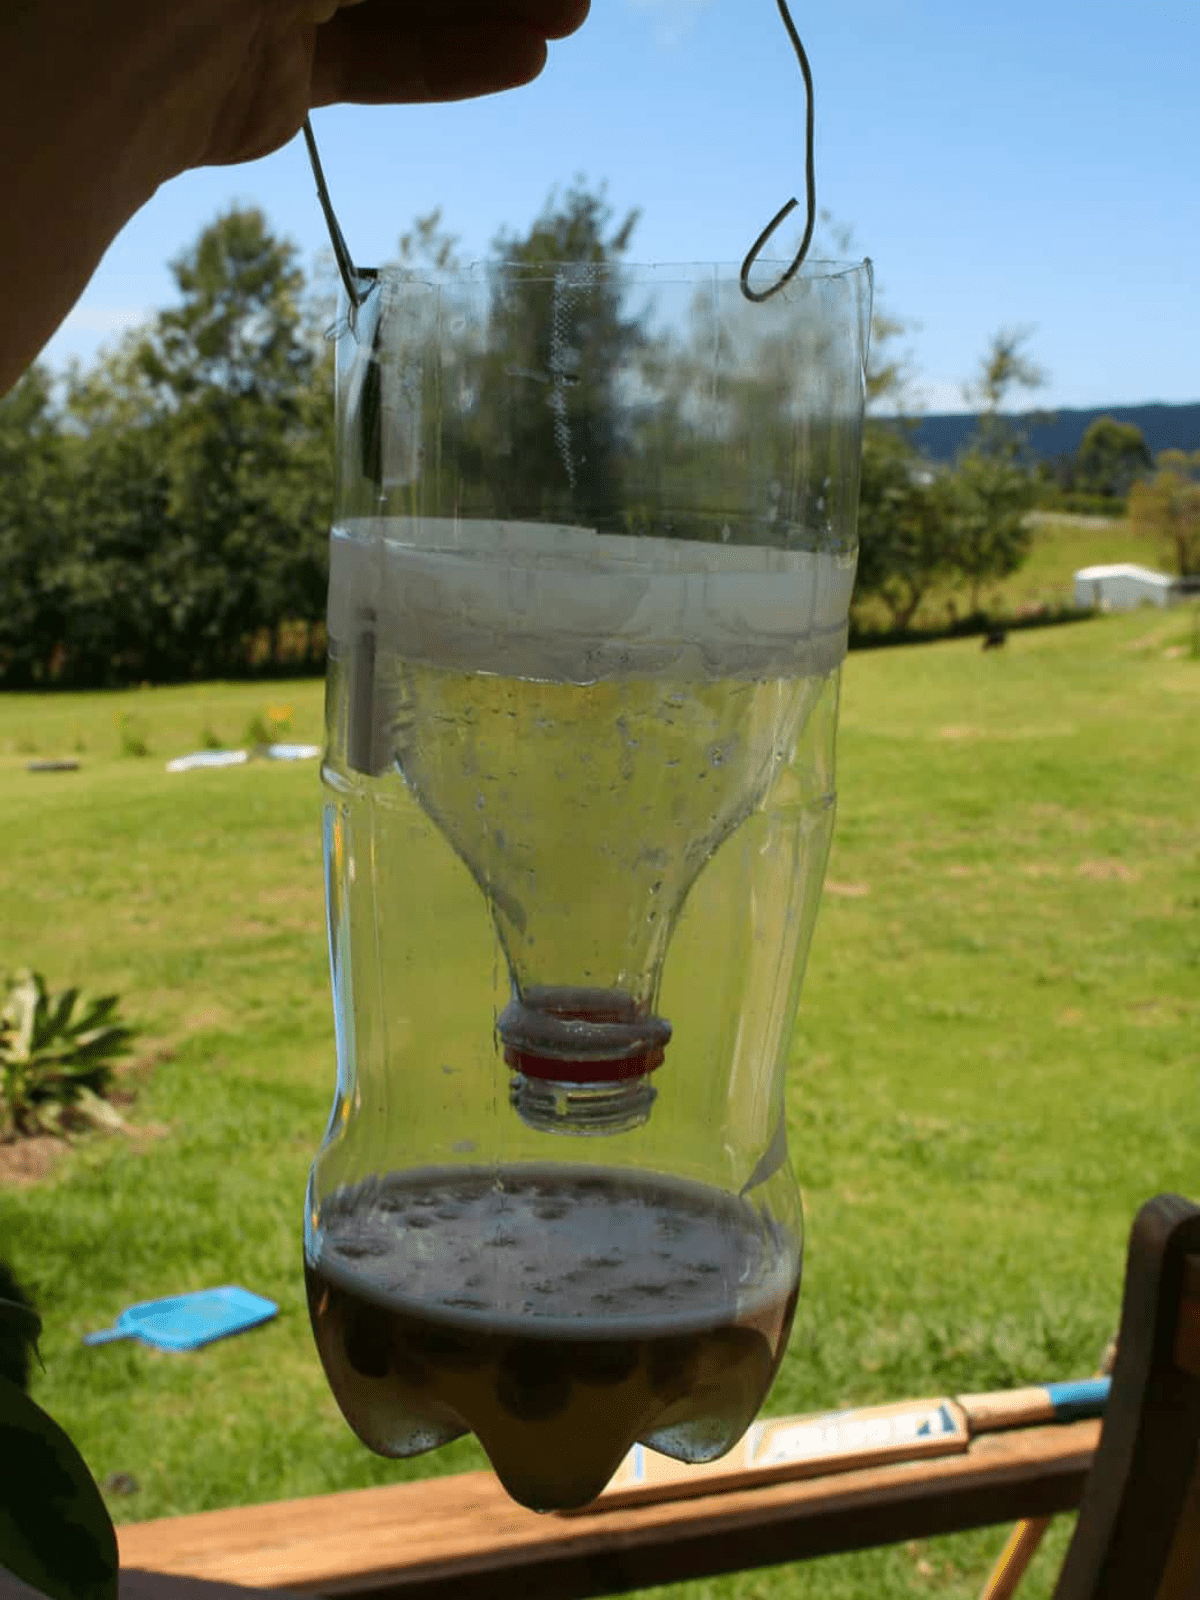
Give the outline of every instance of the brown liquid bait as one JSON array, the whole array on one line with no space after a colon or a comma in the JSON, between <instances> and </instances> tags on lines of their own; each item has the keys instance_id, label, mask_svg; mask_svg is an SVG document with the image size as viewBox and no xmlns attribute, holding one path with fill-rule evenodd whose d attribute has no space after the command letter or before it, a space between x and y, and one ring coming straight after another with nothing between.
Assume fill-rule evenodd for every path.
<instances>
[{"instance_id":1,"label":"brown liquid bait","mask_svg":"<svg viewBox=\"0 0 1200 1600\"><path fill-rule=\"evenodd\" d=\"M329 1383L351 1427L372 1450L387 1456L412 1456L473 1430L510 1495L536 1510L575 1508L595 1498L636 1440L680 1459L699 1462L720 1456L740 1438L767 1395L790 1331L798 1287L799 1254L792 1236L725 1192L678 1180L583 1167L438 1170L371 1180L335 1194L325 1203L306 1270L311 1317Z\"/></svg>"}]
</instances>

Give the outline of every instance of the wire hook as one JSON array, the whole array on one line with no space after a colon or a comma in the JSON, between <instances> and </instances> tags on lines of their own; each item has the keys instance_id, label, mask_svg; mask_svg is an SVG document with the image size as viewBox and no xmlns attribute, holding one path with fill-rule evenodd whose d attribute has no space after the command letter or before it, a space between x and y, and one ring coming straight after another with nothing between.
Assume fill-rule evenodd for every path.
<instances>
[{"instance_id":1,"label":"wire hook","mask_svg":"<svg viewBox=\"0 0 1200 1600\"><path fill-rule=\"evenodd\" d=\"M318 199L325 219L340 277L352 306L357 310L366 296L362 285L363 277L354 264L335 214L324 176L310 119L306 117L303 126L303 132L314 177L316 182Z\"/></svg>"},{"instance_id":2,"label":"wire hook","mask_svg":"<svg viewBox=\"0 0 1200 1600\"><path fill-rule=\"evenodd\" d=\"M800 205L794 196L781 208L754 242L741 267L740 286L744 297L755 303L765 302L781 291L796 275L807 256L816 225L816 197L814 143L815 124L813 79L809 59L792 17L786 0L776 0L778 10L798 59L806 91L805 169L806 183L806 226L800 245L790 266L773 285L761 290L750 286L750 275L766 246L781 225ZM335 214L324 176L310 119L306 117L302 127L322 211L324 215L340 277L353 307L359 307L365 297L363 277L355 267Z\"/></svg>"},{"instance_id":3,"label":"wire hook","mask_svg":"<svg viewBox=\"0 0 1200 1600\"><path fill-rule=\"evenodd\" d=\"M813 80L809 59L785 0L776 0L777 7L799 62L806 93L805 169L807 218L805 230L798 250L790 266L774 284L763 290L754 289L749 282L750 274L767 244L782 224L800 204L794 196L777 213L753 244L742 265L740 279L742 294L755 304L765 302L781 291L797 274L806 257L811 244L816 222L816 200L814 138L815 125Z\"/></svg>"}]
</instances>

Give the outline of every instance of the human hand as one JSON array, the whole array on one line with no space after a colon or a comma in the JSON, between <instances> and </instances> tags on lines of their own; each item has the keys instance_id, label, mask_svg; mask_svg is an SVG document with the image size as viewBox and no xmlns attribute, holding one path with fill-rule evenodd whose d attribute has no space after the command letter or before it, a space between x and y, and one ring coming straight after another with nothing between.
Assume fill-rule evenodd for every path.
<instances>
[{"instance_id":1,"label":"human hand","mask_svg":"<svg viewBox=\"0 0 1200 1600\"><path fill-rule=\"evenodd\" d=\"M338 102L393 103L457 99L512 87L536 77L545 62L547 41L573 32L589 13L587 0L151 0L0 0L0 169L13 236L0 253L0 301L21 310L0 331L0 396L67 312L115 234L163 182L192 167L248 161L289 142L312 107Z\"/></svg>"},{"instance_id":2,"label":"human hand","mask_svg":"<svg viewBox=\"0 0 1200 1600\"><path fill-rule=\"evenodd\" d=\"M545 63L547 40L568 36L584 22L590 0L260 0L252 6L238 0L208 32L209 60L202 74L212 121L207 139L187 164L234 163L267 153L292 138L311 107L338 102L405 103L460 99L516 86L536 77Z\"/></svg>"}]
</instances>

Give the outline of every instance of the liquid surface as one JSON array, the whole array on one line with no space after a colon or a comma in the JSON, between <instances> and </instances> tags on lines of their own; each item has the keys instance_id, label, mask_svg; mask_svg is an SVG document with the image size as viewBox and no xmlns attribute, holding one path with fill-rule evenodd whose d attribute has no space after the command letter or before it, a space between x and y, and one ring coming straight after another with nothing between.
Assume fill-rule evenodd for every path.
<instances>
[{"instance_id":1,"label":"liquid surface","mask_svg":"<svg viewBox=\"0 0 1200 1600\"><path fill-rule=\"evenodd\" d=\"M306 1271L314 1330L330 1384L350 1424L369 1447L384 1455L409 1456L474 1430L511 1495L536 1509L571 1508L594 1499L636 1439L683 1459L710 1460L736 1443L766 1396L790 1329L800 1269L791 1237L736 1199L700 1185L578 1168L522 1168L505 1171L429 1172L369 1181L328 1200Z\"/></svg>"}]
</instances>

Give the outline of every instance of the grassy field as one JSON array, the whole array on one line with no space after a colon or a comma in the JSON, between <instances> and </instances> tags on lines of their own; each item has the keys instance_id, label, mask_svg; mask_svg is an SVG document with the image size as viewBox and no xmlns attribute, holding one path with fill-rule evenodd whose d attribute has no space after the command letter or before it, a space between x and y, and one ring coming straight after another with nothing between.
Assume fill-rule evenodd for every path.
<instances>
[{"instance_id":1,"label":"grassy field","mask_svg":"<svg viewBox=\"0 0 1200 1600\"><path fill-rule=\"evenodd\" d=\"M808 1229L806 1276L793 1342L768 1406L775 1413L1088 1374L1116 1323L1126 1234L1137 1205L1161 1189L1200 1195L1200 867L1195 807L1200 754L1200 673L1185 616L1147 612L1021 635L986 655L971 641L853 656L845 669L839 822L789 1079L791 1153L804 1191ZM299 1271L303 1184L328 1113L333 1076L314 763L168 776L163 762L215 735L235 742L256 718L319 738L321 686L311 684L143 690L120 695L0 698L0 815L5 913L0 965L35 964L53 985L78 981L120 993L143 1042L126 1076L131 1136L84 1139L39 1183L0 1182L0 1246L35 1292L47 1324L35 1394L76 1439L98 1479L129 1472L140 1488L109 1500L119 1521L345 1488L481 1464L470 1441L405 1465L370 1457L342 1424L313 1354ZM681 1600L836 1600L975 1595L1004 1532L992 1531L671 1590ZM282 1315L265 1329L183 1358L124 1343L88 1350L79 1340L135 1300L233 1281L273 1297ZM1069 1528L1059 1522L1022 1595L1045 1597ZM30 774L30 757L78 753L78 773Z\"/></svg>"}]
</instances>

